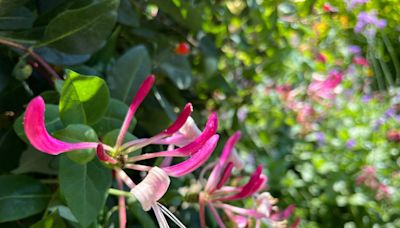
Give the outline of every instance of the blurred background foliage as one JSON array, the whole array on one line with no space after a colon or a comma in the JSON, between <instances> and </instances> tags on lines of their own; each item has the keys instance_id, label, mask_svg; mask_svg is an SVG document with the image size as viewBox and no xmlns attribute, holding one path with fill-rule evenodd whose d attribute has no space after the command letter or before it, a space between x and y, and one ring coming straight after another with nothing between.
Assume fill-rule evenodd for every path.
<instances>
[{"instance_id":1,"label":"blurred background foliage","mask_svg":"<svg viewBox=\"0 0 400 228\"><path fill-rule=\"evenodd\" d=\"M280 199L279 206L296 205L295 217L302 218L301 227L400 227L400 195L397 190L400 185L398 137L400 104L397 88L400 84L399 38L400 6L398 0L372 0L350 7L352 1L334 0L329 1L313 0L246 0L192 0L188 1L174 0L0 0L0 56L0 169L2 174L23 174L39 179L55 174L48 161L27 167L27 161L34 159L41 160L26 143L19 138L22 128L16 125L28 101L40 93L48 103L58 103L61 84L56 75L64 75L67 68L81 74L101 76L107 81L112 99L115 110L125 110L141 81L151 72L157 75L157 84L136 117L138 123L133 133L138 136L148 136L164 128L188 100L195 106L194 117L201 127L208 112L217 110L220 117L220 131L224 140L238 129L244 133L237 149L246 162L246 171L250 173L259 162L266 168L272 195ZM317 102L307 95L306 88L316 74L324 76L333 70L343 72L345 78L337 89L338 96L326 102ZM277 88L283 85L299 91L296 99L312 105L315 114L306 116L308 127L298 117L298 113L287 106ZM164 200L178 209L177 215L188 225L198 220L196 208L178 197L178 191L168 193ZM18 220L4 224L10 227L25 227L41 218L36 214L47 207L42 203L34 210L11 219L5 215L0 215L0 222ZM386 20L386 25L377 29L372 25L362 32L354 31L361 12L376 12L378 18ZM133 224L147 224L140 209L131 207ZM14 178L28 186L40 185L36 180L17 175L2 178ZM64 127L56 115L49 131L56 132ZM189 178L173 181L174 190L191 183ZM108 114L116 119L115 126L119 126L126 111ZM360 180L366 172L380 187L373 186ZM108 132L102 127L91 125L102 138ZM51 214L53 221L68 217L65 213ZM357 52L351 51L350 44L360 48ZM46 61L51 67L50 71L40 60ZM357 62L356 57L365 58L366 62ZM62 205L53 210L65 211ZM367 172L370 167L374 172Z\"/></svg>"}]
</instances>

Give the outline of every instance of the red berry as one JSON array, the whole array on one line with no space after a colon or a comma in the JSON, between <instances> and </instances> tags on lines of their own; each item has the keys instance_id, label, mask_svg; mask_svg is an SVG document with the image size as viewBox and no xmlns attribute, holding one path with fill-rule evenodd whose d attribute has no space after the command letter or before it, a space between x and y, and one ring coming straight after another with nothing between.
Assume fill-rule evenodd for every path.
<instances>
[{"instance_id":1,"label":"red berry","mask_svg":"<svg viewBox=\"0 0 400 228\"><path fill-rule=\"evenodd\" d=\"M188 43L184 42L180 42L176 47L175 52L180 55L185 55L189 54L190 51L190 47Z\"/></svg>"}]
</instances>

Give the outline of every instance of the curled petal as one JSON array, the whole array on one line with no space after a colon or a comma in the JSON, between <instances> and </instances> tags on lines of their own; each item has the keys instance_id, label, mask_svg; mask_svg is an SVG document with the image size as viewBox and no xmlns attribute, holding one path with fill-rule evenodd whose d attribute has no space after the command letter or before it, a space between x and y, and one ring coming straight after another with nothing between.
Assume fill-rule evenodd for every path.
<instances>
[{"instance_id":1,"label":"curled petal","mask_svg":"<svg viewBox=\"0 0 400 228\"><path fill-rule=\"evenodd\" d=\"M226 182L229 178L231 176L232 170L234 166L233 162L229 162L226 167L222 174L220 179L216 187L216 189L220 189Z\"/></svg>"},{"instance_id":2,"label":"curled petal","mask_svg":"<svg viewBox=\"0 0 400 228\"><path fill-rule=\"evenodd\" d=\"M162 168L167 172L168 176L179 177L185 175L193 171L199 167L205 162L206 162L211 155L215 148L217 144L219 137L218 135L214 135L208 140L198 152L194 154L188 159L178 164L171 166Z\"/></svg>"},{"instance_id":3,"label":"curled petal","mask_svg":"<svg viewBox=\"0 0 400 228\"><path fill-rule=\"evenodd\" d=\"M132 102L126 115L124 121L117 139L116 146L114 147L118 148L122 143L125 137L127 131L134 115L137 109L149 92L155 80L155 76L153 75L149 75L143 82L140 86Z\"/></svg>"},{"instance_id":4,"label":"curled petal","mask_svg":"<svg viewBox=\"0 0 400 228\"><path fill-rule=\"evenodd\" d=\"M66 152L74 150L96 148L98 143L93 142L89 142L71 143L58 140L51 136L47 131L45 125L44 115L45 111L45 105L44 101L42 97L38 96L31 100L28 105L25 113L24 122L24 130L27 137L32 146L41 151L48 154L55 155Z\"/></svg>"},{"instance_id":5,"label":"curled petal","mask_svg":"<svg viewBox=\"0 0 400 228\"><path fill-rule=\"evenodd\" d=\"M294 205L289 205L284 211L275 213L270 216L271 219L275 221L278 221L285 220L290 216L293 214L295 207Z\"/></svg>"},{"instance_id":6,"label":"curled petal","mask_svg":"<svg viewBox=\"0 0 400 228\"><path fill-rule=\"evenodd\" d=\"M191 103L187 103L189 104L186 104L182 112L181 113L172 125L165 130L164 133L168 135L171 135L179 130L186 122L190 115L193 110L192 104Z\"/></svg>"},{"instance_id":7,"label":"curled petal","mask_svg":"<svg viewBox=\"0 0 400 228\"><path fill-rule=\"evenodd\" d=\"M252 175L247 183L241 187L239 192L233 195L226 197L214 199L217 200L221 201L236 200L246 198L250 196L259 190L265 183L266 182L265 177L262 173L262 167L263 166L259 165Z\"/></svg>"},{"instance_id":8,"label":"curled petal","mask_svg":"<svg viewBox=\"0 0 400 228\"><path fill-rule=\"evenodd\" d=\"M239 139L241 134L240 131L238 131L228 139L225 145L222 153L220 158L218 162L212 171L209 178L205 188L206 191L213 191L220 180L222 172L222 170L226 164L235 144L236 144Z\"/></svg>"},{"instance_id":9,"label":"curled petal","mask_svg":"<svg viewBox=\"0 0 400 228\"><path fill-rule=\"evenodd\" d=\"M147 211L151 209L152 205L154 205L166 192L169 186L170 182L169 176L167 174L163 169L156 167L152 167L154 168L150 169L146 177L137 185L131 191L135 198L139 201L142 206L143 210Z\"/></svg>"},{"instance_id":10,"label":"curled petal","mask_svg":"<svg viewBox=\"0 0 400 228\"><path fill-rule=\"evenodd\" d=\"M181 113L175 121L166 129L162 132L150 138L146 139L133 140L124 144L121 149L126 150L126 154L130 152L148 145L159 141L166 137L171 135L178 131L185 123L188 118L193 110L193 106L189 103L185 105L185 106Z\"/></svg>"},{"instance_id":11,"label":"curled petal","mask_svg":"<svg viewBox=\"0 0 400 228\"><path fill-rule=\"evenodd\" d=\"M169 137L161 140L156 143L163 144L172 144L176 145L180 147L184 146L188 144L197 138L201 133L200 129L197 126L193 119L189 116L185 123L179 130L180 131Z\"/></svg>"},{"instance_id":12,"label":"curled petal","mask_svg":"<svg viewBox=\"0 0 400 228\"><path fill-rule=\"evenodd\" d=\"M115 164L118 162L115 159L106 154L106 151L105 153L104 148L102 144L100 143L99 143L96 150L97 156L99 159L99 160L113 164Z\"/></svg>"},{"instance_id":13,"label":"curled petal","mask_svg":"<svg viewBox=\"0 0 400 228\"><path fill-rule=\"evenodd\" d=\"M210 115L205 128L203 132L192 142L183 147L177 149L166 151L157 152L144 154L133 157L127 160L132 162L149 159L157 157L182 157L192 155L198 152L209 139L216 133L218 126L218 119L216 113Z\"/></svg>"}]
</instances>

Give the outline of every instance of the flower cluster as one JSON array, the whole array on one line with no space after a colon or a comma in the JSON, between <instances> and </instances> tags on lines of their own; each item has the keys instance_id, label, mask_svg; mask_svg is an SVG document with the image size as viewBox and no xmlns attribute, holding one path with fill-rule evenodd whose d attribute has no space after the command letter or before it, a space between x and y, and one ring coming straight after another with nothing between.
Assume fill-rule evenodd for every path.
<instances>
[{"instance_id":1,"label":"flower cluster","mask_svg":"<svg viewBox=\"0 0 400 228\"><path fill-rule=\"evenodd\" d=\"M234 146L240 138L240 132L237 132L229 138L224 147L220 158L218 161L206 167L204 171L213 168L207 181L205 182L204 187L199 196L200 214L201 227L206 227L205 212L206 207L209 209L220 227L225 227L225 223L219 214L217 209L222 210L229 220L237 225L237 227L248 227L252 220L255 220L256 227L260 227L261 223L266 223L275 227L281 224L285 224L287 219L292 213L294 209L293 204L281 213L275 205L277 201L267 192L260 193L267 187L267 178L262 172L262 166L259 165L251 175L246 183L242 185L228 185L230 179L232 179L232 173L233 169L240 169L241 167L237 161ZM242 208L229 203L244 199L251 199L253 208Z\"/></svg>"},{"instance_id":2,"label":"flower cluster","mask_svg":"<svg viewBox=\"0 0 400 228\"><path fill-rule=\"evenodd\" d=\"M370 166L365 166L362 170L360 174L356 179L356 183L357 185L361 185L362 184L371 189L375 190L376 192L375 198L378 200L389 198L391 194L388 186L380 182L376 176L376 170L374 167Z\"/></svg>"},{"instance_id":3,"label":"flower cluster","mask_svg":"<svg viewBox=\"0 0 400 228\"><path fill-rule=\"evenodd\" d=\"M153 209L161 228L169 226L162 213L164 213L180 226L182 225L166 208L157 202L166 192L168 189L170 181L169 177L180 177L192 172L206 162L216 147L219 137L216 133L218 125L218 119L216 113L212 113L209 117L203 132L198 129L190 117L192 110L192 106L190 103L186 105L174 123L163 131L150 138L137 139L123 143L134 114L150 90L156 78L152 75L144 80L132 102L127 113L115 144L114 146L104 144L101 142L80 142L74 143L61 141L51 136L46 130L44 119L45 105L44 100L40 96L31 100L27 107L24 120L24 128L26 136L32 145L38 150L48 154L55 155L81 149L96 149L98 157L100 160L113 166L116 178L121 190L124 182L131 190L132 195L141 203L143 209L146 211ZM138 162L158 157L164 157L169 159L173 157L188 157L185 161L172 165L165 163L162 168L138 164ZM143 154L135 156L128 156L129 154L150 144L164 144L168 145L168 150L164 151ZM122 169L130 169L141 171L148 172L147 176L137 185L125 173ZM126 220L125 201L123 197L119 199L120 209L120 227L125 227Z\"/></svg>"},{"instance_id":4,"label":"flower cluster","mask_svg":"<svg viewBox=\"0 0 400 228\"><path fill-rule=\"evenodd\" d=\"M377 29L381 29L385 27L386 25L386 20L377 18L377 13L376 11L373 11L369 12L362 12L358 14L357 19L357 23L354 28L355 33L362 33L371 38L375 37L375 36Z\"/></svg>"}]
</instances>

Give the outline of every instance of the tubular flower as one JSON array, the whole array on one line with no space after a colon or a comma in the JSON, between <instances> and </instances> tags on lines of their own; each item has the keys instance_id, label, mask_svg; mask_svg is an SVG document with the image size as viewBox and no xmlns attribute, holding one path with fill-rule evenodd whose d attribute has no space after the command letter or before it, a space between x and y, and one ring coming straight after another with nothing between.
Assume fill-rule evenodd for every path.
<instances>
[{"instance_id":1,"label":"tubular flower","mask_svg":"<svg viewBox=\"0 0 400 228\"><path fill-rule=\"evenodd\" d=\"M265 187L267 182L267 177L262 174L262 167L258 166L249 179L248 182L241 186L226 186L226 184L230 179L233 168L235 168L235 164L232 160L232 153L234 146L240 138L240 132L237 132L230 137L224 147L220 158L213 166L208 168L213 168L203 191L199 194L200 216L201 226L206 228L205 219L205 207L208 207L220 227L226 227L222 219L217 212L217 208L221 209L231 220L240 226L243 227L247 226L248 220L252 218L253 219L269 218L267 214L259 212L255 209L248 209L242 208L228 204L227 202L241 200L250 197L254 195Z\"/></svg>"},{"instance_id":2,"label":"tubular flower","mask_svg":"<svg viewBox=\"0 0 400 228\"><path fill-rule=\"evenodd\" d=\"M116 175L117 179L129 184L132 189L132 194L136 196L142 205L144 211L153 208L157 216L157 211L165 211L165 209L160 209L155 202L162 197L169 185L169 176L176 177L181 177L193 171L201 166L211 155L217 144L219 137L216 133L218 126L218 118L216 113L212 113L209 117L205 127L202 132L198 129L190 115L193 109L190 103L185 106L180 114L170 126L161 132L152 137L139 139L123 143L131 121L137 109L151 89L155 79L154 75L150 75L143 82L139 88L129 108L114 146L107 145L100 142L83 142L73 143L61 141L51 136L46 130L44 120L45 104L43 99L39 96L31 100L27 107L24 120L24 130L28 139L33 146L40 151L53 155L81 149L96 149L99 160L114 165L115 169L126 168L141 171L149 171L148 177L134 189L135 184L131 181L126 182L128 177L124 174L123 177ZM167 158L178 157L189 157L186 160L174 165L167 164L161 168L137 164L137 162L158 157L163 157ZM146 153L128 158L128 154L151 144L168 144L169 150L150 153ZM153 191L144 192L142 186L152 186L156 179L159 183L163 183L163 188L166 187L164 192ZM121 221L120 227L124 227L124 221ZM120 205L125 203L122 199Z\"/></svg>"},{"instance_id":3,"label":"tubular flower","mask_svg":"<svg viewBox=\"0 0 400 228\"><path fill-rule=\"evenodd\" d=\"M330 72L328 76L325 80L316 78L312 81L308 88L308 95L317 100L319 100L319 98L326 99L333 99L335 96L334 89L340 84L343 79L343 74L335 70Z\"/></svg>"}]
</instances>

